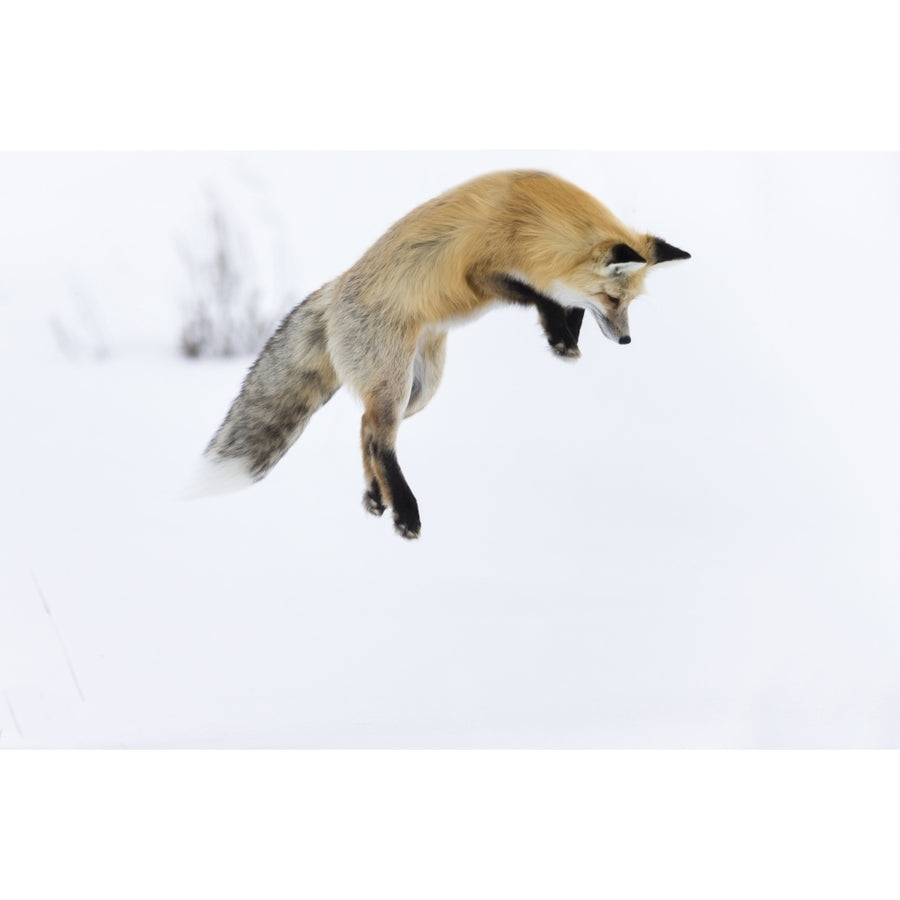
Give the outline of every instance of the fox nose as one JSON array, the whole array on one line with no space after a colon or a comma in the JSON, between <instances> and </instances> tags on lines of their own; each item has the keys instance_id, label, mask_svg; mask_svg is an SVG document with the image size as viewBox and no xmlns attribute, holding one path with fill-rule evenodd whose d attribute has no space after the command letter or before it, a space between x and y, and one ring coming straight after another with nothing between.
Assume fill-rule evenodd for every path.
<instances>
[{"instance_id":1,"label":"fox nose","mask_svg":"<svg viewBox=\"0 0 900 900\"><path fill-rule=\"evenodd\" d=\"M618 343L621 345L628 345L631 341L631 337L626 335L619 338Z\"/></svg>"}]
</instances>

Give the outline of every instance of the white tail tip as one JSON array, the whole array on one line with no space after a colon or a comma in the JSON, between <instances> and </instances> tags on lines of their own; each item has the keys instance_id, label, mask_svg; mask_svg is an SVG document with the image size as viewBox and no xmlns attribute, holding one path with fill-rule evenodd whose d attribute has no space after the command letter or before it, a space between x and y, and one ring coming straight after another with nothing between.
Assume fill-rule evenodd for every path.
<instances>
[{"instance_id":1,"label":"white tail tip","mask_svg":"<svg viewBox=\"0 0 900 900\"><path fill-rule=\"evenodd\" d=\"M239 459L223 459L204 456L197 466L192 478L181 494L182 499L189 500L238 491L253 484L254 480L249 474L243 461Z\"/></svg>"}]
</instances>

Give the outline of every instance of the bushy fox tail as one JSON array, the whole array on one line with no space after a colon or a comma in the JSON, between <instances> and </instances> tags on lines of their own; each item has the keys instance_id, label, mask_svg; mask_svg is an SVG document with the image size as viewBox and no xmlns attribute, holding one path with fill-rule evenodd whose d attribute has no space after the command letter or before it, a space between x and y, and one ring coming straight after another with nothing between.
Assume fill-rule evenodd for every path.
<instances>
[{"instance_id":1,"label":"bushy fox tail","mask_svg":"<svg viewBox=\"0 0 900 900\"><path fill-rule=\"evenodd\" d=\"M332 397L341 384L332 364L327 345L325 314L333 290L330 284L312 294L289 313L269 340L248 373L240 391L222 424L205 450L203 468L187 492L188 496L198 496L238 488L259 480L278 462L303 431L312 415Z\"/></svg>"}]
</instances>

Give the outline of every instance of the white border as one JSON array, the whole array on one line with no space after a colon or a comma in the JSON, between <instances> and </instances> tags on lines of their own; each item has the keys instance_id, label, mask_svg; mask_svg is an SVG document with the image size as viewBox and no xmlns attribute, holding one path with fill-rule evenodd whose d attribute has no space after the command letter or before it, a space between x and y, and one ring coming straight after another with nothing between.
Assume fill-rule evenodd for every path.
<instances>
[{"instance_id":1,"label":"white border","mask_svg":"<svg viewBox=\"0 0 900 900\"><path fill-rule=\"evenodd\" d=\"M6 896L179 897L443 898L558 897L894 897L900 885L896 856L900 830L895 812L900 801L897 754L882 752L236 752L106 752L5 753L0 764L3 864L0 882Z\"/></svg>"},{"instance_id":2,"label":"white border","mask_svg":"<svg viewBox=\"0 0 900 900\"><path fill-rule=\"evenodd\" d=\"M467 0L429 10L411 2L317 4L310 6L264 0L251 6L193 0L162 0L149 11L101 0L72 3L46 1L11 6L4 18L4 51L0 58L3 146L12 149L496 149L523 148L610 149L888 149L900 146L894 87L900 80L889 7L865 0L848 9L771 0L718 7L705 3L586 4L563 0L550 6L518 7Z\"/></svg>"}]
</instances>

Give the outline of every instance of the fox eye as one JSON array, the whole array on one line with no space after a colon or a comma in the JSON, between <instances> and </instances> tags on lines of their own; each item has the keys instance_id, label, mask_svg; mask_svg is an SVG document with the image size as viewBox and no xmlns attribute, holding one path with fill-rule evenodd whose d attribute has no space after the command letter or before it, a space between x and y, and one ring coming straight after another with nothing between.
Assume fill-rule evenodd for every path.
<instances>
[{"instance_id":1,"label":"fox eye","mask_svg":"<svg viewBox=\"0 0 900 900\"><path fill-rule=\"evenodd\" d=\"M618 308L620 304L621 300L618 298L608 295L607 296L610 303L614 308Z\"/></svg>"}]
</instances>

